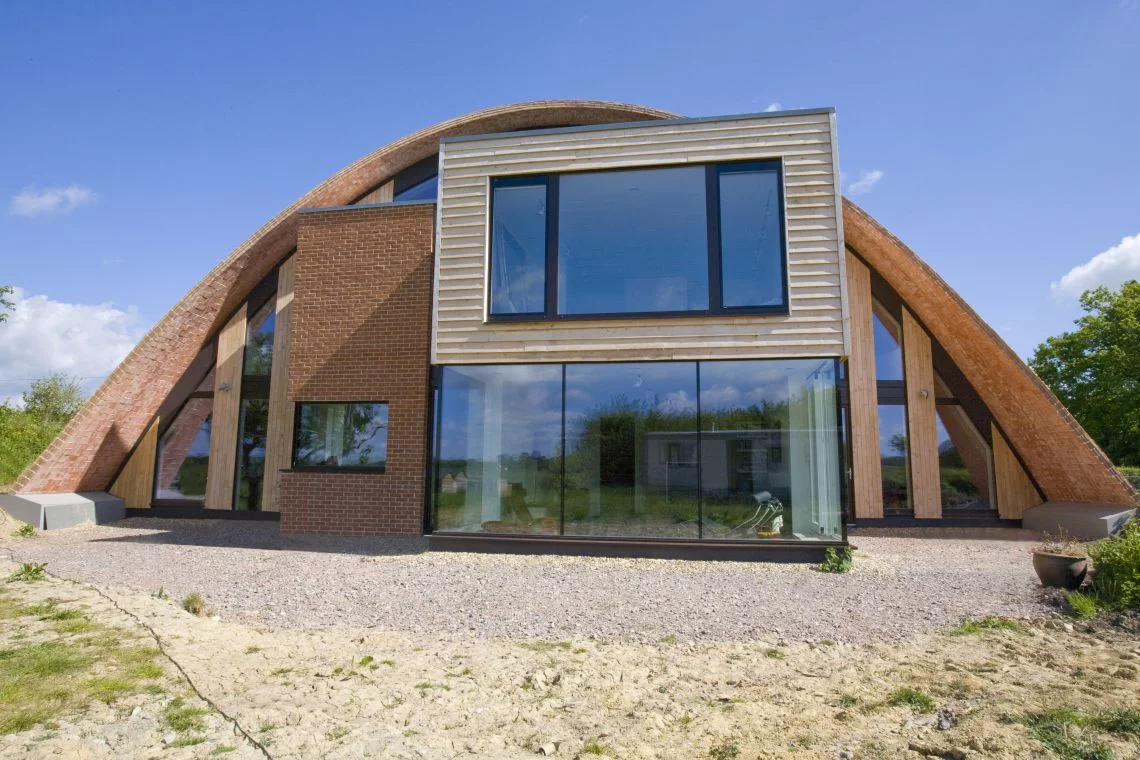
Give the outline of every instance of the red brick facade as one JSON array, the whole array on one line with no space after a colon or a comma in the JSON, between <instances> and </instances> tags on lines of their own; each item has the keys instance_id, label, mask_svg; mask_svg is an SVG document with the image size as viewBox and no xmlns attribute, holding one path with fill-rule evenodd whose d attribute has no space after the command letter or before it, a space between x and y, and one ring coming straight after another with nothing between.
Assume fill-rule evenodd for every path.
<instances>
[{"instance_id":1,"label":"red brick facade","mask_svg":"<svg viewBox=\"0 0 1140 760\"><path fill-rule=\"evenodd\" d=\"M423 523L428 404L430 318L432 293L434 204L340 210L303 214L299 224L289 375L289 401L327 401L388 402L389 408L387 463L384 473L284 472L281 477L280 496L281 525L283 532L317 532L350 535L420 535Z\"/></svg>"}]
</instances>

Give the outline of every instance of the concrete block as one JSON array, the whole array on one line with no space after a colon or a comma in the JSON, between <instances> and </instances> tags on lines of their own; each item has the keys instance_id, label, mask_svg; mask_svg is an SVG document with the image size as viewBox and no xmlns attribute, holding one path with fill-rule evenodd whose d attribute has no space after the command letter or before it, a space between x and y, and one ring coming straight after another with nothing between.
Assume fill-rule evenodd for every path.
<instances>
[{"instance_id":1,"label":"concrete block","mask_svg":"<svg viewBox=\"0 0 1140 760\"><path fill-rule=\"evenodd\" d=\"M1029 509L1022 515L1022 524L1024 528L1056 534L1062 531L1075 538L1089 540L1105 538L1115 534L1131 519L1136 515L1137 509L1116 505L1090 504L1048 502Z\"/></svg>"},{"instance_id":2,"label":"concrete block","mask_svg":"<svg viewBox=\"0 0 1140 760\"><path fill-rule=\"evenodd\" d=\"M39 530L53 530L88 523L100 524L126 518L125 505L122 499L103 492L23 494L0 494L0 506L14 518L31 524Z\"/></svg>"}]
</instances>

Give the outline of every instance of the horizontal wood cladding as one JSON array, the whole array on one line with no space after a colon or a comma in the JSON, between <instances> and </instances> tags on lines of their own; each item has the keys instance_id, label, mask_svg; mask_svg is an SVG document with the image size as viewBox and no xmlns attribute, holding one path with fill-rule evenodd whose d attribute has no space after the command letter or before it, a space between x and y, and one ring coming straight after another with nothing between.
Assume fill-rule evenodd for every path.
<instances>
[{"instance_id":1,"label":"horizontal wood cladding","mask_svg":"<svg viewBox=\"0 0 1140 760\"><path fill-rule=\"evenodd\" d=\"M819 113L661 124L592 131L556 132L446 142L442 149L438 231L440 252L437 263L432 354L433 363L466 363L755 357L833 356L847 353L844 327L845 279L841 225L837 217L838 192L831 113ZM486 322L489 179L498 176L776 158L784 161L790 314L786 315L748 315L495 323Z\"/></svg>"}]
</instances>

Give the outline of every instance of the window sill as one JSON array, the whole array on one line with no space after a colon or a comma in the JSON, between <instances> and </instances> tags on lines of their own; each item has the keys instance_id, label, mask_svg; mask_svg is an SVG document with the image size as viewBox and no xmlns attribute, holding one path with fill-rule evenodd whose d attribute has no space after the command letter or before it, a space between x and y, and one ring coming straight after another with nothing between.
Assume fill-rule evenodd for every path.
<instances>
[{"instance_id":1,"label":"window sill","mask_svg":"<svg viewBox=\"0 0 1140 760\"><path fill-rule=\"evenodd\" d=\"M743 316L790 316L790 310L787 305L782 304L777 306L745 307L719 310L638 312L550 315L542 314L490 315L485 319L485 324L505 323L550 323L568 321L610 321L697 318L713 320L717 318L731 318Z\"/></svg>"}]
</instances>

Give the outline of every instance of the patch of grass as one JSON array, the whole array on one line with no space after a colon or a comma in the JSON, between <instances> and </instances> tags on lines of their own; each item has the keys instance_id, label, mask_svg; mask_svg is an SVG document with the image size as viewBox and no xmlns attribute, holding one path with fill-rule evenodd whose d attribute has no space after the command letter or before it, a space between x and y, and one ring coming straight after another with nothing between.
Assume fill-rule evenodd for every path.
<instances>
[{"instance_id":1,"label":"patch of grass","mask_svg":"<svg viewBox=\"0 0 1140 760\"><path fill-rule=\"evenodd\" d=\"M19 527L14 530L11 535L16 538L29 538L37 535L37 531L35 527L29 523L21 523Z\"/></svg>"},{"instance_id":2,"label":"patch of grass","mask_svg":"<svg viewBox=\"0 0 1140 760\"><path fill-rule=\"evenodd\" d=\"M181 605L182 609L196 616L205 616L208 611L204 600L201 595L196 592L192 592L182 599Z\"/></svg>"},{"instance_id":3,"label":"patch of grass","mask_svg":"<svg viewBox=\"0 0 1140 760\"><path fill-rule=\"evenodd\" d=\"M829 702L832 706L843 709L850 709L855 707L860 703L860 699L856 696L850 694L842 693Z\"/></svg>"},{"instance_id":4,"label":"patch of grass","mask_svg":"<svg viewBox=\"0 0 1140 760\"><path fill-rule=\"evenodd\" d=\"M6 582L34 582L46 579L46 569L47 563L31 563L22 563L19 568L8 576Z\"/></svg>"},{"instance_id":5,"label":"patch of grass","mask_svg":"<svg viewBox=\"0 0 1140 760\"><path fill-rule=\"evenodd\" d=\"M934 712L936 705L932 698L919 690L907 687L901 687L890 693L886 703L891 706L906 706L920 713L930 713Z\"/></svg>"},{"instance_id":6,"label":"patch of grass","mask_svg":"<svg viewBox=\"0 0 1140 760\"><path fill-rule=\"evenodd\" d=\"M1115 760L1114 753L1094 737L1086 735L1088 726L1095 725L1088 716L1067 707L1026 715L1023 721L1030 735L1062 760Z\"/></svg>"},{"instance_id":7,"label":"patch of grass","mask_svg":"<svg viewBox=\"0 0 1140 760\"><path fill-rule=\"evenodd\" d=\"M1091 724L1097 728L1110 734L1140 736L1140 711L1122 708L1095 713L1090 718Z\"/></svg>"},{"instance_id":8,"label":"patch of grass","mask_svg":"<svg viewBox=\"0 0 1140 760\"><path fill-rule=\"evenodd\" d=\"M107 703L111 703L120 697L137 691L138 685L135 679L110 676L99 676L87 680L83 685L83 689L91 698Z\"/></svg>"},{"instance_id":9,"label":"patch of grass","mask_svg":"<svg viewBox=\"0 0 1140 760\"><path fill-rule=\"evenodd\" d=\"M668 634L660 639L658 643L669 645L673 645L677 643L678 639L675 634Z\"/></svg>"},{"instance_id":10,"label":"patch of grass","mask_svg":"<svg viewBox=\"0 0 1140 760\"><path fill-rule=\"evenodd\" d=\"M818 642L820 646L831 647L838 645L834 640L827 639L823 639Z\"/></svg>"},{"instance_id":11,"label":"patch of grass","mask_svg":"<svg viewBox=\"0 0 1140 760\"><path fill-rule=\"evenodd\" d=\"M728 740L712 746L709 751L708 756L713 760L732 760L740 756L740 749L738 745L735 741Z\"/></svg>"},{"instance_id":12,"label":"patch of grass","mask_svg":"<svg viewBox=\"0 0 1140 760\"><path fill-rule=\"evenodd\" d=\"M541 653L549 652L557 649L568 651L573 650L572 643L564 641L551 642L543 641L534 641L532 642L519 642L517 645L522 648Z\"/></svg>"},{"instance_id":13,"label":"patch of grass","mask_svg":"<svg viewBox=\"0 0 1140 760\"><path fill-rule=\"evenodd\" d=\"M95 658L73 644L59 641L53 641L0 650L0 735L20 732L51 719L70 706L85 704L84 695L69 688L70 680L91 665Z\"/></svg>"},{"instance_id":14,"label":"patch of grass","mask_svg":"<svg viewBox=\"0 0 1140 760\"><path fill-rule=\"evenodd\" d=\"M176 738L171 744L172 747L182 747L195 746L204 742L206 737L199 735L184 735Z\"/></svg>"},{"instance_id":15,"label":"patch of grass","mask_svg":"<svg viewBox=\"0 0 1140 760\"><path fill-rule=\"evenodd\" d=\"M394 660L388 659L384 659L379 662L380 665L384 665L390 667L395 667L396 664Z\"/></svg>"},{"instance_id":16,"label":"patch of grass","mask_svg":"<svg viewBox=\"0 0 1140 760\"><path fill-rule=\"evenodd\" d=\"M434 689L440 689L446 691L450 691L450 687L446 684L437 684L427 681L416 684L414 687L418 690L423 691Z\"/></svg>"},{"instance_id":17,"label":"patch of grass","mask_svg":"<svg viewBox=\"0 0 1140 760\"><path fill-rule=\"evenodd\" d=\"M338 726L325 733L325 738L330 741L337 741L350 733L351 729L345 726Z\"/></svg>"},{"instance_id":18,"label":"patch of grass","mask_svg":"<svg viewBox=\"0 0 1140 760\"><path fill-rule=\"evenodd\" d=\"M694 718L691 714L685 713L677 718L676 721L677 724L683 726L687 726L691 724Z\"/></svg>"},{"instance_id":19,"label":"patch of grass","mask_svg":"<svg viewBox=\"0 0 1140 760\"><path fill-rule=\"evenodd\" d=\"M373 657L369 655L362 658L359 663L360 666L367 666L371 665L374 661Z\"/></svg>"},{"instance_id":20,"label":"patch of grass","mask_svg":"<svg viewBox=\"0 0 1140 760\"><path fill-rule=\"evenodd\" d=\"M590 739L585 742L582 747L581 754L600 756L608 754L609 750L596 739Z\"/></svg>"},{"instance_id":21,"label":"patch of grass","mask_svg":"<svg viewBox=\"0 0 1140 760\"><path fill-rule=\"evenodd\" d=\"M283 667L282 668L278 668L271 672L271 676L278 676L285 675L289 673L293 672L293 668Z\"/></svg>"},{"instance_id":22,"label":"patch of grass","mask_svg":"<svg viewBox=\"0 0 1140 760\"><path fill-rule=\"evenodd\" d=\"M71 635L101 630L101 626L88 619L84 616L79 616L81 617L54 621L51 626L54 631L62 635Z\"/></svg>"},{"instance_id":23,"label":"patch of grass","mask_svg":"<svg viewBox=\"0 0 1140 760\"><path fill-rule=\"evenodd\" d=\"M28 707L19 709L10 713L0 714L0 736L17 733L28 730L39 724L47 722L59 712L55 708L41 707Z\"/></svg>"},{"instance_id":24,"label":"patch of grass","mask_svg":"<svg viewBox=\"0 0 1140 760\"><path fill-rule=\"evenodd\" d=\"M764 652L765 657L772 659L784 659L786 656L784 652L778 649L774 648L766 648Z\"/></svg>"},{"instance_id":25,"label":"patch of grass","mask_svg":"<svg viewBox=\"0 0 1140 760\"><path fill-rule=\"evenodd\" d=\"M837 551L833 546L826 550L824 561L817 568L820 572L833 573L849 573L853 568L853 553L850 547L843 547Z\"/></svg>"},{"instance_id":26,"label":"patch of grass","mask_svg":"<svg viewBox=\"0 0 1140 760\"><path fill-rule=\"evenodd\" d=\"M1094 617L1100 612L1100 604L1098 600L1095 596L1085 594L1077 591L1065 593L1066 610L1065 611L1068 616L1081 620L1086 620Z\"/></svg>"},{"instance_id":27,"label":"patch of grass","mask_svg":"<svg viewBox=\"0 0 1140 760\"><path fill-rule=\"evenodd\" d=\"M206 727L202 718L209 714L209 710L203 708L187 706L182 698L175 698L165 709L162 716L162 722L171 729L177 732L203 731Z\"/></svg>"},{"instance_id":28,"label":"patch of grass","mask_svg":"<svg viewBox=\"0 0 1140 760\"><path fill-rule=\"evenodd\" d=\"M231 745L220 745L212 749L207 755L211 757L221 755L236 751L238 747Z\"/></svg>"},{"instance_id":29,"label":"patch of grass","mask_svg":"<svg viewBox=\"0 0 1140 760\"><path fill-rule=\"evenodd\" d=\"M280 724L270 721L268 722L260 722L259 724L258 731L261 733L267 733L275 730L280 728Z\"/></svg>"},{"instance_id":30,"label":"patch of grass","mask_svg":"<svg viewBox=\"0 0 1140 760\"><path fill-rule=\"evenodd\" d=\"M1005 630L1019 632L1023 630L1023 626L1016 621L993 615L989 615L979 619L964 619L956 626L947 630L947 634L953 636L975 635L986 631Z\"/></svg>"},{"instance_id":31,"label":"patch of grass","mask_svg":"<svg viewBox=\"0 0 1140 760\"><path fill-rule=\"evenodd\" d=\"M262 651L261 647L253 645L249 645L245 650L245 654L253 654Z\"/></svg>"}]
</instances>

